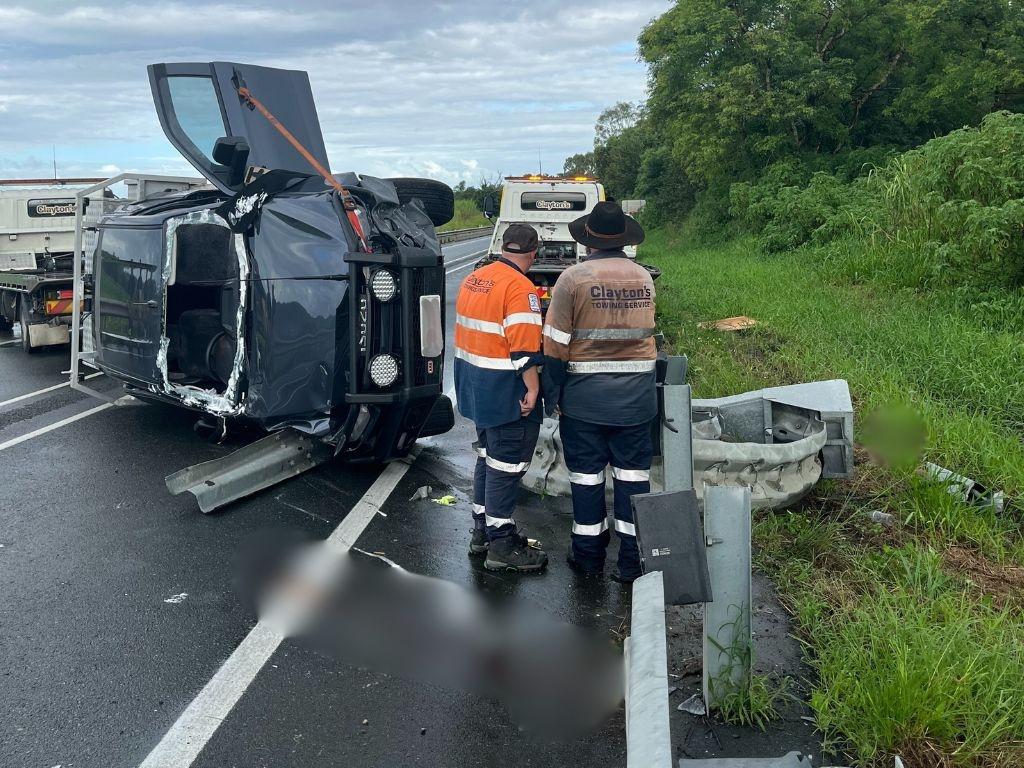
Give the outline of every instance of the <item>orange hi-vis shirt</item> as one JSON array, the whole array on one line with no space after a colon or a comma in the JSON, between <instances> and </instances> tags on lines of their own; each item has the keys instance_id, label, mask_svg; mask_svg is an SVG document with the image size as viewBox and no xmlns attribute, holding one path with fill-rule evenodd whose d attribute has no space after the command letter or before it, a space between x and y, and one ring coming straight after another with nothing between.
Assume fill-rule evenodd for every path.
<instances>
[{"instance_id":1,"label":"orange hi-vis shirt","mask_svg":"<svg viewBox=\"0 0 1024 768\"><path fill-rule=\"evenodd\" d=\"M486 428L517 421L521 416L519 402L527 392L521 373L528 368L542 363L542 321L540 301L533 283L511 262L500 258L470 273L462 284L456 301L455 348L455 380L457 401L460 412L475 423L478 428Z\"/></svg>"}]
</instances>

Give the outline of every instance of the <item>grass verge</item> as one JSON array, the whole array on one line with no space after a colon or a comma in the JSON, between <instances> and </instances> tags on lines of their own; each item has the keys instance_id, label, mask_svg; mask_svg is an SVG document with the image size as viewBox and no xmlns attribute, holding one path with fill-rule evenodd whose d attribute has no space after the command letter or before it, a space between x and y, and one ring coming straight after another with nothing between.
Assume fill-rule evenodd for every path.
<instances>
[{"instance_id":1,"label":"grass verge","mask_svg":"<svg viewBox=\"0 0 1024 768\"><path fill-rule=\"evenodd\" d=\"M451 221L437 228L437 231L445 231L476 227L488 226L490 223L483 215L472 200L464 199L457 199L455 202L455 215Z\"/></svg>"},{"instance_id":2,"label":"grass verge","mask_svg":"<svg viewBox=\"0 0 1024 768\"><path fill-rule=\"evenodd\" d=\"M1024 579L1024 545L1018 513L971 508L915 474L912 466L881 468L859 450L858 478L852 483L823 482L796 511L759 514L755 527L759 566L773 578L800 631L818 676L810 702L828 741L864 766L892 765L891 755L901 754L909 768L972 766L995 768L1024 765ZM858 251L855 241L764 257L752 240L741 239L714 246L700 246L683 231L658 230L649 234L640 256L664 269L658 284L660 324L675 348L690 355L695 396L711 397L804 380L846 378L856 401L858 423L897 407L918 415L924 430L924 457L1019 497L1024 486L1024 335L993 331L949 304L874 283L854 285L834 270L836 248ZM756 318L760 325L743 335L701 331L697 322L742 314ZM869 521L872 509L893 513L898 524L889 530Z\"/></svg>"}]
</instances>

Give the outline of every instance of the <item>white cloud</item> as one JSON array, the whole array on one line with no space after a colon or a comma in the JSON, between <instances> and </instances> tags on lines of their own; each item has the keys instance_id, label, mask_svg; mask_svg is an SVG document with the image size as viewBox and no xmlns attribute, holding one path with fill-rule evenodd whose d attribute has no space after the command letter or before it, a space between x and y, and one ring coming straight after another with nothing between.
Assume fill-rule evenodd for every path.
<instances>
[{"instance_id":1,"label":"white cloud","mask_svg":"<svg viewBox=\"0 0 1024 768\"><path fill-rule=\"evenodd\" d=\"M190 173L192 168L167 145L154 113L145 66L158 61L239 61L308 70L333 169L388 175L430 175L452 183L535 169L539 152L546 170L555 170L565 156L589 148L596 114L613 102L643 98L647 73L636 61L634 40L646 22L669 7L667 0L546 2L523 0L515 4L394 2L344 6L303 0L289 4L251 3L246 6L176 2L146 5L127 3L14 3L0 8L0 177L51 168L50 147L56 144L59 166L104 173L107 166Z\"/></svg>"}]
</instances>

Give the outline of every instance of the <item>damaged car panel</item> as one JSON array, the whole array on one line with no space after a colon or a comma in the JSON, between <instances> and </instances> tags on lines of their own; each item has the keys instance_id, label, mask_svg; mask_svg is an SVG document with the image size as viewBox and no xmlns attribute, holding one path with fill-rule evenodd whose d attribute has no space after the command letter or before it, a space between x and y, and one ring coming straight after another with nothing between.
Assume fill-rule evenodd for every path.
<instances>
[{"instance_id":1,"label":"damaged car panel","mask_svg":"<svg viewBox=\"0 0 1024 768\"><path fill-rule=\"evenodd\" d=\"M100 220L93 255L95 310L91 325L96 365L141 397L161 400L272 431L293 428L330 443L338 454L353 460L385 460L406 454L418 436L448 431L454 421L451 406L441 394L444 344L437 344L437 328L443 328L444 264L434 225L450 218L451 189L429 179L389 181L355 174L323 175L327 161L306 74L226 63L154 65L149 70L155 101L168 137L215 187L163 195L123 207ZM405 181L433 194L410 197ZM258 103L264 112L251 111L245 103Z\"/></svg>"}]
</instances>

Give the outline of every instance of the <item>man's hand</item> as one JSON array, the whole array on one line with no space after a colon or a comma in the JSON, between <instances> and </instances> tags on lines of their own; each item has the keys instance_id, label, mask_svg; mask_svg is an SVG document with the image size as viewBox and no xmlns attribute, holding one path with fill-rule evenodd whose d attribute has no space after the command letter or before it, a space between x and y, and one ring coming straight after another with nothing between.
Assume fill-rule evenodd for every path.
<instances>
[{"instance_id":1,"label":"man's hand","mask_svg":"<svg viewBox=\"0 0 1024 768\"><path fill-rule=\"evenodd\" d=\"M532 367L523 372L523 380L526 387L527 391L523 399L519 401L522 416L526 417L533 411L536 406L540 391L540 381L539 372L537 367Z\"/></svg>"},{"instance_id":2,"label":"man's hand","mask_svg":"<svg viewBox=\"0 0 1024 768\"><path fill-rule=\"evenodd\" d=\"M519 401L522 416L525 417L529 415L535 408L538 396L538 391L529 391L529 389L523 399Z\"/></svg>"}]
</instances>

